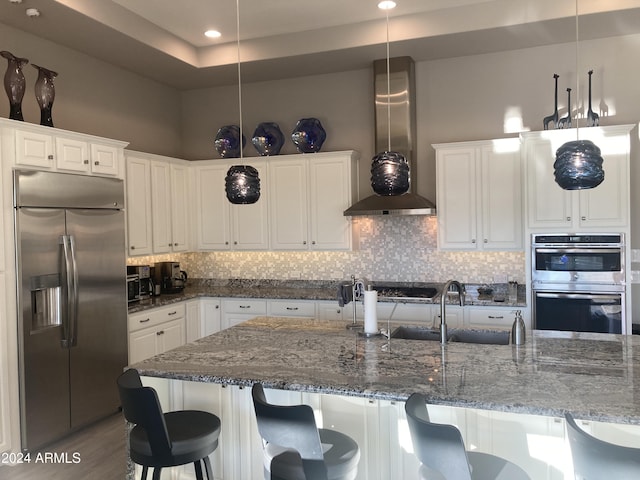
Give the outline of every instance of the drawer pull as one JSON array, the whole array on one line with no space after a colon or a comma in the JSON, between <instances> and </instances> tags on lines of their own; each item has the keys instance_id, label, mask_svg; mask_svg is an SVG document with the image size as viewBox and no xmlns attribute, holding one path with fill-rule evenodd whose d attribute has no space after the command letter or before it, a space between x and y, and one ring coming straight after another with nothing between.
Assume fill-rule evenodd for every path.
<instances>
[{"instance_id":1,"label":"drawer pull","mask_svg":"<svg viewBox=\"0 0 640 480\"><path fill-rule=\"evenodd\" d=\"M252 307L249 305L239 305L239 308L244 309L249 309Z\"/></svg>"},{"instance_id":2,"label":"drawer pull","mask_svg":"<svg viewBox=\"0 0 640 480\"><path fill-rule=\"evenodd\" d=\"M145 318L147 319L141 320L140 319L139 323L146 323L150 321L150 318Z\"/></svg>"},{"instance_id":3,"label":"drawer pull","mask_svg":"<svg viewBox=\"0 0 640 480\"><path fill-rule=\"evenodd\" d=\"M493 319L504 319L504 316L497 316L489 315L488 318Z\"/></svg>"},{"instance_id":4,"label":"drawer pull","mask_svg":"<svg viewBox=\"0 0 640 480\"><path fill-rule=\"evenodd\" d=\"M172 311L174 312L170 312L166 315L171 316L175 315L179 312L175 311Z\"/></svg>"},{"instance_id":5,"label":"drawer pull","mask_svg":"<svg viewBox=\"0 0 640 480\"><path fill-rule=\"evenodd\" d=\"M286 310L292 311L296 311L300 308L296 307L286 307Z\"/></svg>"}]
</instances>

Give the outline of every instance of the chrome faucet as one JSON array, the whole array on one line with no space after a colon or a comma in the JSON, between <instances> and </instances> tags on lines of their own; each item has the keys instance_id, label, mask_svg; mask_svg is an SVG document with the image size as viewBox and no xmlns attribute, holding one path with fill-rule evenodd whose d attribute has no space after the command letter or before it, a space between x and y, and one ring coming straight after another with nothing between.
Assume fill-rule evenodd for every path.
<instances>
[{"instance_id":1,"label":"chrome faucet","mask_svg":"<svg viewBox=\"0 0 640 480\"><path fill-rule=\"evenodd\" d=\"M463 288L461 284L457 281L453 280L448 280L445 284L441 293L440 304L440 328L441 344L447 344L447 337L446 310L446 298L450 287L453 286L457 287L459 298L460 306L464 306L464 297Z\"/></svg>"}]
</instances>

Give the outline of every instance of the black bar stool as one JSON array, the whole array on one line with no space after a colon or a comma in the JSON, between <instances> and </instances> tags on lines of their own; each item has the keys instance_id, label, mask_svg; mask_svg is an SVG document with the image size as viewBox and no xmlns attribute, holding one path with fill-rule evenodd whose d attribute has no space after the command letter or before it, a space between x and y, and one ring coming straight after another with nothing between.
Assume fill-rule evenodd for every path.
<instances>
[{"instance_id":1,"label":"black bar stool","mask_svg":"<svg viewBox=\"0 0 640 480\"><path fill-rule=\"evenodd\" d=\"M129 443L131 460L143 467L142 480L146 480L148 468L153 467L153 480L159 480L162 468L194 463L197 480L203 480L201 462L203 462L208 480L213 480L213 476L209 456L217 447L221 426L220 419L215 415L202 411L188 410L163 413L156 392L152 387L143 387L137 370L131 368L119 376L117 383L125 419L135 425L130 434Z\"/></svg>"},{"instance_id":2,"label":"black bar stool","mask_svg":"<svg viewBox=\"0 0 640 480\"><path fill-rule=\"evenodd\" d=\"M640 479L640 448L627 447L614 444L598 439L587 433L579 427L570 413L566 413L565 417L569 442L574 466L574 473L576 480L589 479Z\"/></svg>"},{"instance_id":3,"label":"black bar stool","mask_svg":"<svg viewBox=\"0 0 640 480\"><path fill-rule=\"evenodd\" d=\"M430 423L425 396L414 392L405 403L405 410L415 453L422 464L419 473L422 480L432 479L457 480L528 480L529 476L519 467L513 463L494 455L477 452L467 452L460 431L453 425Z\"/></svg>"},{"instance_id":4,"label":"black bar stool","mask_svg":"<svg viewBox=\"0 0 640 480\"><path fill-rule=\"evenodd\" d=\"M357 443L350 437L337 431L317 428L312 407L305 405L283 406L269 404L266 399L262 385L257 383L251 388L258 428L264 444L264 480L352 480L356 478L360 452Z\"/></svg>"}]
</instances>

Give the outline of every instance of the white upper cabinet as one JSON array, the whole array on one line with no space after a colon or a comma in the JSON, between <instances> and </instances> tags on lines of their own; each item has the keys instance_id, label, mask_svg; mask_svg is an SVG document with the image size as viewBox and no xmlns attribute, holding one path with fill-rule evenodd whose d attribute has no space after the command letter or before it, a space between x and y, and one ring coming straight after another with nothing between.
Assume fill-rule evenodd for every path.
<instances>
[{"instance_id":1,"label":"white upper cabinet","mask_svg":"<svg viewBox=\"0 0 640 480\"><path fill-rule=\"evenodd\" d=\"M440 249L459 250L522 250L522 187L519 139L501 139L497 140L435 145L437 170L438 245Z\"/></svg>"},{"instance_id":2,"label":"white upper cabinet","mask_svg":"<svg viewBox=\"0 0 640 480\"><path fill-rule=\"evenodd\" d=\"M127 152L126 166L127 174L127 208L129 255L145 255L188 251L190 247L190 213L188 208L190 191L189 169L188 162L172 158L137 152Z\"/></svg>"},{"instance_id":3,"label":"white upper cabinet","mask_svg":"<svg viewBox=\"0 0 640 480\"><path fill-rule=\"evenodd\" d=\"M141 158L128 154L126 161L126 190L127 194L126 201L128 256L145 255L153 254L151 218L151 187L150 164L149 160Z\"/></svg>"},{"instance_id":4,"label":"white upper cabinet","mask_svg":"<svg viewBox=\"0 0 640 480\"><path fill-rule=\"evenodd\" d=\"M260 180L261 192L259 200L253 204L239 205L231 204L226 196L225 187L225 180L228 169L233 165L234 161L212 161L194 162L195 166L194 174L196 185L197 206L196 211L196 227L197 249L202 250L267 250L269 246L268 230L269 226L268 194L267 181L268 172L266 160L258 158L249 160L244 158L244 162L257 169Z\"/></svg>"},{"instance_id":5,"label":"white upper cabinet","mask_svg":"<svg viewBox=\"0 0 640 480\"><path fill-rule=\"evenodd\" d=\"M571 191L562 189L555 181L554 172L555 152L565 142L576 140L577 136L576 130L555 130L522 134L524 154L526 165L526 190L528 227L534 229L542 228L571 231L581 229L590 231L612 228L626 228L629 224L629 201L630 135L631 125L579 128L579 138L592 140L601 150L605 179L600 185L592 189Z\"/></svg>"},{"instance_id":6,"label":"white upper cabinet","mask_svg":"<svg viewBox=\"0 0 640 480\"><path fill-rule=\"evenodd\" d=\"M269 173L271 249L276 250L348 250L352 248L351 220L342 213L357 200L357 164L358 154L353 151L294 155L270 159Z\"/></svg>"},{"instance_id":7,"label":"white upper cabinet","mask_svg":"<svg viewBox=\"0 0 640 480\"><path fill-rule=\"evenodd\" d=\"M124 178L124 170L123 166L124 158L123 150L127 143L98 137L30 124L17 125L3 121L2 126L7 125L4 135L12 136L15 142L15 166L94 175L110 176Z\"/></svg>"},{"instance_id":8,"label":"white upper cabinet","mask_svg":"<svg viewBox=\"0 0 640 480\"><path fill-rule=\"evenodd\" d=\"M187 167L166 161L155 160L150 162L151 180L151 191L153 246L154 253L185 252L189 247L188 235L189 213L187 208L189 191L188 184L189 179Z\"/></svg>"}]
</instances>

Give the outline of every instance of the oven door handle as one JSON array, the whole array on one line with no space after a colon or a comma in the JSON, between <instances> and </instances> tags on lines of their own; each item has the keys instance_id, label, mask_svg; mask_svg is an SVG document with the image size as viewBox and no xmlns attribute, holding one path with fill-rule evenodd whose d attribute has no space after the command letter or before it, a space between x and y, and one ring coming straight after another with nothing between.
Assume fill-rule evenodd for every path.
<instances>
[{"instance_id":1,"label":"oven door handle","mask_svg":"<svg viewBox=\"0 0 640 480\"><path fill-rule=\"evenodd\" d=\"M575 299L596 300L600 303L601 302L607 302L614 303L620 302L621 295L593 294L565 293L535 292L535 297L546 298L560 298Z\"/></svg>"},{"instance_id":2,"label":"oven door handle","mask_svg":"<svg viewBox=\"0 0 640 480\"><path fill-rule=\"evenodd\" d=\"M622 249L616 248L535 248L535 253L554 254L562 254L566 253L577 254L620 254Z\"/></svg>"}]
</instances>

